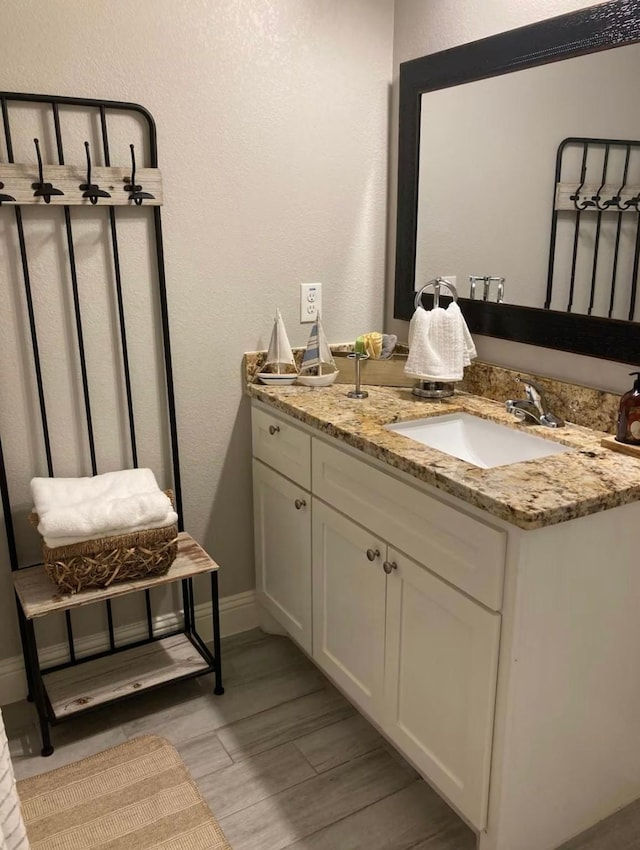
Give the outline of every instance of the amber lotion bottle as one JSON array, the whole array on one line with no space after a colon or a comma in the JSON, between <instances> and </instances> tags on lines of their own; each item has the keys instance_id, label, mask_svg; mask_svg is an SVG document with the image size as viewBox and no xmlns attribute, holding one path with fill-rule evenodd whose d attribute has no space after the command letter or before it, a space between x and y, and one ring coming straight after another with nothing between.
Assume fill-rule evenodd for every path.
<instances>
[{"instance_id":1,"label":"amber lotion bottle","mask_svg":"<svg viewBox=\"0 0 640 850\"><path fill-rule=\"evenodd\" d=\"M616 440L620 442L635 445L640 445L640 372L633 372L629 375L635 375L636 377L633 388L623 395L620 402L617 427Z\"/></svg>"}]
</instances>

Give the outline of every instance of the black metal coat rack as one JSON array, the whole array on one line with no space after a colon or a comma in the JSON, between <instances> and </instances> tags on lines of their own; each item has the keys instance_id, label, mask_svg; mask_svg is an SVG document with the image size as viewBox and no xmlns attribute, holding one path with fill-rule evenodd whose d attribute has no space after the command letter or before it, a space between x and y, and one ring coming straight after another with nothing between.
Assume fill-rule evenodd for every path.
<instances>
[{"instance_id":1,"label":"black metal coat rack","mask_svg":"<svg viewBox=\"0 0 640 850\"><path fill-rule=\"evenodd\" d=\"M172 483L179 520L178 557L166 577L65 596L57 593L41 565L24 564L16 539L11 491L0 437L0 491L30 699L35 701L41 727L44 756L53 752L49 726L76 714L168 682L215 672L215 694L222 694L217 565L184 530L183 507L160 207L163 196L158 162L156 126L152 115L139 104L80 98L0 92L0 105L7 163L0 163L0 216L13 216L27 319L25 334L30 343L31 366L35 381L44 467L38 474L54 477L56 470L47 400L52 389L46 388L39 336L41 317L37 315L32 267L22 207L39 204L50 210L63 206L62 221L71 292L70 319L75 331L84 421L90 460L86 475L99 473L92 402L99 392L98 382L93 383L87 351L92 342L83 321L74 225L80 207L107 206L101 224L110 247L113 275L111 294L117 319L131 466L138 467L142 447L136 423L130 349L121 258L122 249L118 207L152 206L156 283L165 395L165 420L158 423L158 441L165 429L169 435ZM53 126L57 165L43 165L39 139L34 139L36 162L15 163L12 109L27 104L44 112ZM148 151L148 167L137 169L134 145L130 145L131 165L113 167L110 153L109 118L116 113L141 117L146 132L143 147ZM71 611L88 603L105 605L109 649L78 658ZM84 163L68 164L63 130L65 114L81 111L99 128L104 166L93 165L89 142L85 142ZM117 641L111 600L134 591L144 593L147 626L145 639L122 646ZM64 612L69 660L51 667L41 667L33 621L54 611ZM85 691L83 684L71 697L65 671L78 665L98 679L109 681L108 660L127 650L131 655L131 677L105 693ZM151 588L179 580L182 592L181 629L158 634L154 624ZM197 574L210 574L213 636L213 654L196 630L193 579ZM135 664L153 655L153 675L136 675ZM171 660L167 674L157 673L159 657Z\"/></svg>"},{"instance_id":2,"label":"black metal coat rack","mask_svg":"<svg viewBox=\"0 0 640 850\"><path fill-rule=\"evenodd\" d=\"M551 223L550 250L545 307L636 322L640 261L640 141L584 137L569 137L562 141L557 150L555 171L554 200ZM566 291L556 292L558 280L568 280ZM564 225L564 239L560 239L560 228Z\"/></svg>"}]
</instances>

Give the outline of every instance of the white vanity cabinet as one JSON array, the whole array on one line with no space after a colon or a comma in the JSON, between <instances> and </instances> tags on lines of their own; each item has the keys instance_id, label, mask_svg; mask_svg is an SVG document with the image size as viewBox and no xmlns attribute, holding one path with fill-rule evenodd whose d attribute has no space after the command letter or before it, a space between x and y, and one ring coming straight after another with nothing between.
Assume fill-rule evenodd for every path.
<instances>
[{"instance_id":1,"label":"white vanity cabinet","mask_svg":"<svg viewBox=\"0 0 640 850\"><path fill-rule=\"evenodd\" d=\"M257 596L260 602L300 645L309 654L312 649L311 622L311 497L309 492L310 474L310 436L280 419L260 410L254 410L252 423L253 441L253 490Z\"/></svg>"},{"instance_id":2,"label":"white vanity cabinet","mask_svg":"<svg viewBox=\"0 0 640 850\"><path fill-rule=\"evenodd\" d=\"M505 551L505 533L460 512L321 439L270 413L254 408L254 498L258 595L263 605L343 691L370 718L479 831L485 826L486 819L500 623L500 608ZM281 472L306 480L300 472L307 438L311 440L311 494ZM296 500L306 502L302 510L295 510ZM313 642L305 630L312 621Z\"/></svg>"},{"instance_id":3,"label":"white vanity cabinet","mask_svg":"<svg viewBox=\"0 0 640 850\"><path fill-rule=\"evenodd\" d=\"M255 402L254 439L258 592L266 607L338 685L478 832L478 850L552 850L640 796L640 568L640 503L617 505L604 458L581 450L551 459L546 468L523 463L521 485L541 507L542 526L525 530L425 484L384 463ZM581 476L591 488L596 481L602 490L602 508L593 512L579 497ZM562 517L554 507L557 486L566 486L575 497ZM516 471L510 470L505 484L512 487ZM307 503L296 511L296 497ZM366 442L375 452L375 439Z\"/></svg>"},{"instance_id":4,"label":"white vanity cabinet","mask_svg":"<svg viewBox=\"0 0 640 850\"><path fill-rule=\"evenodd\" d=\"M312 443L313 536L312 561L313 589L313 658L351 698L373 719L436 788L480 831L486 819L500 627L500 616L456 588L453 581L500 607L505 552L504 533L463 514L333 446L316 439ZM400 552L400 546L421 558L419 563Z\"/></svg>"},{"instance_id":5,"label":"white vanity cabinet","mask_svg":"<svg viewBox=\"0 0 640 850\"><path fill-rule=\"evenodd\" d=\"M374 720L423 774L480 830L486 819L500 621L500 615L484 608L376 536L315 498L313 504L313 656L317 663L356 704Z\"/></svg>"}]
</instances>

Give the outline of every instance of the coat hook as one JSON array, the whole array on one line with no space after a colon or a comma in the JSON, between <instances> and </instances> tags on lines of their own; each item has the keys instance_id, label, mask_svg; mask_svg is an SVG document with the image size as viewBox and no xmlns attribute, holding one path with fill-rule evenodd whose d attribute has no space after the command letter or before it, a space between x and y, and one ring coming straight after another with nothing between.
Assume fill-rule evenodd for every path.
<instances>
[{"instance_id":1,"label":"coat hook","mask_svg":"<svg viewBox=\"0 0 640 850\"><path fill-rule=\"evenodd\" d=\"M591 198L599 212L607 211L609 207L616 203L615 197L602 202L602 198L601 194L603 189L606 184L606 177L608 162L610 147L608 143L605 147L605 151L601 183L595 195Z\"/></svg>"},{"instance_id":2,"label":"coat hook","mask_svg":"<svg viewBox=\"0 0 640 850\"><path fill-rule=\"evenodd\" d=\"M584 146L581 170L581 181L575 193L569 197L574 202L574 206L577 211L582 211L590 207L595 206L594 200L589 200L585 199L581 204L579 202L580 198L580 194L586 181L586 164L588 147L586 143Z\"/></svg>"},{"instance_id":3,"label":"coat hook","mask_svg":"<svg viewBox=\"0 0 640 850\"><path fill-rule=\"evenodd\" d=\"M34 141L38 161L39 181L31 184L34 191L34 197L42 197L45 203L49 204L52 196L63 196L64 192L56 188L50 183L44 183L43 167L39 144L39 140L35 137Z\"/></svg>"},{"instance_id":4,"label":"coat hook","mask_svg":"<svg viewBox=\"0 0 640 850\"><path fill-rule=\"evenodd\" d=\"M0 207L3 202L15 202L16 199L11 195L0 192ZM4 189L5 184L0 181L0 190Z\"/></svg>"},{"instance_id":5,"label":"coat hook","mask_svg":"<svg viewBox=\"0 0 640 850\"><path fill-rule=\"evenodd\" d=\"M615 205L620 212L625 208L621 203L621 197L626 187L630 155L631 149L630 145L626 145L626 151L625 162L623 174L622 183L615 194L610 201L610 205Z\"/></svg>"},{"instance_id":6,"label":"coat hook","mask_svg":"<svg viewBox=\"0 0 640 850\"><path fill-rule=\"evenodd\" d=\"M87 176L86 183L80 184L79 189L84 190L82 197L89 199L92 205L96 205L99 197L108 198L112 196L104 190L100 189L98 185L91 182L91 167L92 169L89 141L84 141L87 164Z\"/></svg>"},{"instance_id":7,"label":"coat hook","mask_svg":"<svg viewBox=\"0 0 640 850\"><path fill-rule=\"evenodd\" d=\"M630 146L627 147L623 180L623 185L618 192L617 205L621 211L625 211L631 208L635 208L636 212L640 212L640 193L628 199L624 203L620 203L620 196L626 187L628 169L630 153Z\"/></svg>"},{"instance_id":8,"label":"coat hook","mask_svg":"<svg viewBox=\"0 0 640 850\"><path fill-rule=\"evenodd\" d=\"M142 186L136 183L136 167L134 145L130 144L131 157L132 161L132 171L130 181L124 186L124 190L130 193L129 196L129 200L133 200L136 205L140 206L144 199L154 199L153 195L147 192L142 192Z\"/></svg>"}]
</instances>

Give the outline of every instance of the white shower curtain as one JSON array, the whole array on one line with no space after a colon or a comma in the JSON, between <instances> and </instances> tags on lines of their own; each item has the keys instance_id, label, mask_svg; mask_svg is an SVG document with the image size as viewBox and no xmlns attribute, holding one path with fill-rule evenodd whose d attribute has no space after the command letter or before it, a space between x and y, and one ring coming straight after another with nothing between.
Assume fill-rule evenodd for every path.
<instances>
[{"instance_id":1,"label":"white shower curtain","mask_svg":"<svg viewBox=\"0 0 640 850\"><path fill-rule=\"evenodd\" d=\"M0 850L28 850L29 845L22 817L14 778L13 769L9 753L9 748L1 711L0 712Z\"/></svg>"}]
</instances>

